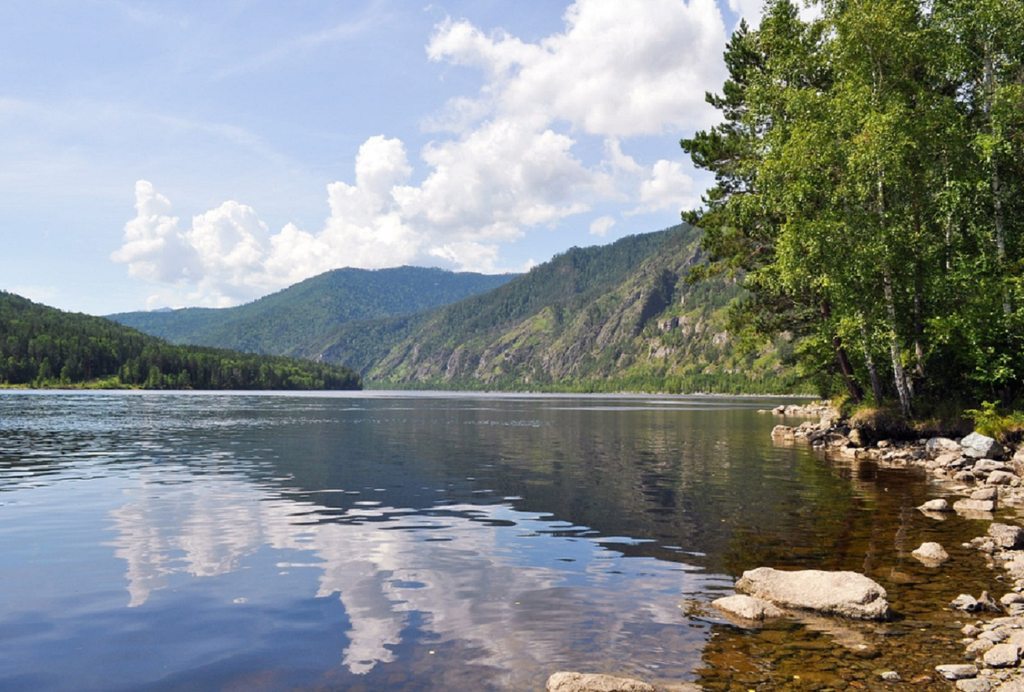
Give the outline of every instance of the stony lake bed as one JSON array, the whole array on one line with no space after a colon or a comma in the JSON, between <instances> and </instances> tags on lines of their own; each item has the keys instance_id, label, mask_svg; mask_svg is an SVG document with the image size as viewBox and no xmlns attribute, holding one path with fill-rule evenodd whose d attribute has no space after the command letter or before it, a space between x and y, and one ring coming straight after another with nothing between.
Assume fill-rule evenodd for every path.
<instances>
[{"instance_id":1,"label":"stony lake bed","mask_svg":"<svg viewBox=\"0 0 1024 692\"><path fill-rule=\"evenodd\" d=\"M987 534L992 517L918 511L928 500L968 498L976 486L938 475L910 449L824 454L805 441L771 439L778 418L757 412L780 402L759 398L510 396L361 393L322 395L25 392L0 395L0 552L6 589L0 601L0 689L75 690L257 689L262 690L541 690L555 671L578 670L641 679L663 689L953 689L935 666L967 662L964 627L1000 617L950 608L960 594L1002 596L1014 589L1013 578L971 540ZM804 615L756 623L731 622L710 603L731 593L741 573L759 567L859 571L884 586L896 618L880 624ZM927 566L911 554L926 542L941 543L950 558L939 566ZM1017 509L1001 502L993 516L996 523L1016 524Z\"/></svg>"}]
</instances>

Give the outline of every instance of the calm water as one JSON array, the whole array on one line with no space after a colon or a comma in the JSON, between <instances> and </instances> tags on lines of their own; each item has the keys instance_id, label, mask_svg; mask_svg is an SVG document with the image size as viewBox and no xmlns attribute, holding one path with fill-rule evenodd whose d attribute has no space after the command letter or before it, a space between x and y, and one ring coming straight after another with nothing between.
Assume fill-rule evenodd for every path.
<instances>
[{"instance_id":1,"label":"calm water","mask_svg":"<svg viewBox=\"0 0 1024 692\"><path fill-rule=\"evenodd\" d=\"M702 604L728 592L740 571L762 565L857 569L882 580L911 623L867 636L900 635L946 624L912 611L925 592L937 604L960 586L917 565L907 554L937 529L911 509L926 497L927 485L907 471L837 468L798 448L774 447L768 433L777 419L755 412L770 400L687 397L600 397L343 394L336 395L0 392L0 690L541 690L549 673L566 669L624 674L658 682L753 685L780 675L752 636L703 611ZM818 626L782 632L787 640L835 636ZM737 674L717 678L710 668L730 668ZM972 559L947 547L962 564Z\"/></svg>"}]
</instances>

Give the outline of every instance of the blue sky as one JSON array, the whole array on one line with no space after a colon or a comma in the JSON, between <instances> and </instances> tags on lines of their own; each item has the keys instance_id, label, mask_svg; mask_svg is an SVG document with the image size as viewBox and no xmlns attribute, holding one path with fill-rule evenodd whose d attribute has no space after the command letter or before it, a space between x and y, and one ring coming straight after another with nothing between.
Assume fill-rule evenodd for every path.
<instances>
[{"instance_id":1,"label":"blue sky","mask_svg":"<svg viewBox=\"0 0 1024 692\"><path fill-rule=\"evenodd\" d=\"M173 306L226 306L248 301L340 265L373 268L412 264L485 272L521 271L570 247L609 242L625 235L661 229L678 222L680 210L694 206L710 179L690 166L677 140L713 123L716 115L702 100L705 90L718 90L725 75L720 54L741 13L756 22L759 0L554 0L409 2L401 0L306 0L290 3L250 0L6 0L0 7L0 222L3 248L0 288L64 309L99 314Z\"/></svg>"}]
</instances>

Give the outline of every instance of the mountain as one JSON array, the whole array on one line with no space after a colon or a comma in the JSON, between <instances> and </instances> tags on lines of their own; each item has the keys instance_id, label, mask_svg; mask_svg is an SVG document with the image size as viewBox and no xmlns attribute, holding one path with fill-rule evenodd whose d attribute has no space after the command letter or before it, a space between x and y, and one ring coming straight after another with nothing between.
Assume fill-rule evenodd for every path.
<instances>
[{"instance_id":1,"label":"mountain","mask_svg":"<svg viewBox=\"0 0 1024 692\"><path fill-rule=\"evenodd\" d=\"M41 387L62 387L92 385L111 387L139 386L152 389L360 389L360 377L346 367L276 356L246 354L220 349L175 345L104 318L64 312L0 290L0 385L27 385Z\"/></svg>"},{"instance_id":2,"label":"mountain","mask_svg":"<svg viewBox=\"0 0 1024 692\"><path fill-rule=\"evenodd\" d=\"M121 313L109 316L112 320L177 344L195 344L270 354L315 358L341 325L352 321L412 314L491 290L515 278L514 274L494 275L449 272L439 269L407 266L389 269L367 270L348 268L327 272L243 306L220 309L192 308L169 311Z\"/></svg>"},{"instance_id":3,"label":"mountain","mask_svg":"<svg viewBox=\"0 0 1024 692\"><path fill-rule=\"evenodd\" d=\"M344 363L363 373L371 386L388 387L613 391L618 390L752 392L782 392L794 389L793 372L781 363L783 354L792 348L784 338L758 352L741 351L725 326L728 305L744 293L735 283L719 278L687 283L690 268L704 263L699 230L683 225L659 232L627 237L605 247L573 248L490 292L416 315L347 323L322 343L321 357L326 361Z\"/></svg>"}]
</instances>

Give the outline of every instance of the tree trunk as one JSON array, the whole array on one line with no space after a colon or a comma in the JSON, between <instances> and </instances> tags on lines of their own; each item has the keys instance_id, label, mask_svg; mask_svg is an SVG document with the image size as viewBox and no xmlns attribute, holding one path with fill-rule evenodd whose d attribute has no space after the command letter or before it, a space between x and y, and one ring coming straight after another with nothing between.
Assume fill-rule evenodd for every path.
<instances>
[{"instance_id":1,"label":"tree trunk","mask_svg":"<svg viewBox=\"0 0 1024 692\"><path fill-rule=\"evenodd\" d=\"M871 354L867 331L863 316L861 316L862 347L866 366L868 370L874 399L877 406L881 406L883 402L883 392L879 375Z\"/></svg>"},{"instance_id":2,"label":"tree trunk","mask_svg":"<svg viewBox=\"0 0 1024 692\"><path fill-rule=\"evenodd\" d=\"M889 320L890 338L890 350L894 379L902 413L906 416L910 415L912 408L912 389L902 364L902 359L897 330L897 319L893 294L891 272L887 265L883 272L883 286L887 312Z\"/></svg>"},{"instance_id":3,"label":"tree trunk","mask_svg":"<svg viewBox=\"0 0 1024 692\"><path fill-rule=\"evenodd\" d=\"M849 394L856 404L860 404L863 400L863 390L855 380L853 368L850 362L841 339L838 335L833 335L831 339L832 344L843 380ZM827 301L823 301L820 305L820 311L823 318L827 321L830 317L830 308Z\"/></svg>"}]
</instances>

